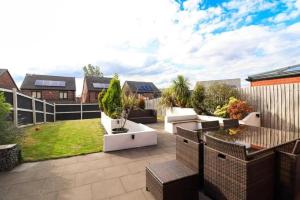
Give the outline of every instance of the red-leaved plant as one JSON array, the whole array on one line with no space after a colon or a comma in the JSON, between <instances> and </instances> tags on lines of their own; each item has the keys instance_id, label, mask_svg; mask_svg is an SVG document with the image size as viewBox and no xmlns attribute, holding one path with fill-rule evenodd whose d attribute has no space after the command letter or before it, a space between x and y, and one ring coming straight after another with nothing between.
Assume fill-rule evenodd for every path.
<instances>
[{"instance_id":1,"label":"red-leaved plant","mask_svg":"<svg viewBox=\"0 0 300 200\"><path fill-rule=\"evenodd\" d=\"M240 120L244 118L246 115L252 111L252 108L248 105L246 101L239 100L235 100L237 101L231 103L228 108L227 111L228 112L231 119L236 119Z\"/></svg>"}]
</instances>

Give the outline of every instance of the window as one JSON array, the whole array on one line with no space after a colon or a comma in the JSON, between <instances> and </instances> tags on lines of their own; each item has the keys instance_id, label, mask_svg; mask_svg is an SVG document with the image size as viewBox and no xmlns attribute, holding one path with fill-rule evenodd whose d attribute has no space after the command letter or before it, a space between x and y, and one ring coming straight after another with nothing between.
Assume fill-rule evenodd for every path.
<instances>
[{"instance_id":1,"label":"window","mask_svg":"<svg viewBox=\"0 0 300 200\"><path fill-rule=\"evenodd\" d=\"M32 91L32 95L30 95L34 98L41 99L41 92L39 91Z\"/></svg>"},{"instance_id":2,"label":"window","mask_svg":"<svg viewBox=\"0 0 300 200\"><path fill-rule=\"evenodd\" d=\"M60 91L59 96L60 99L68 99L68 92L62 91Z\"/></svg>"}]
</instances>

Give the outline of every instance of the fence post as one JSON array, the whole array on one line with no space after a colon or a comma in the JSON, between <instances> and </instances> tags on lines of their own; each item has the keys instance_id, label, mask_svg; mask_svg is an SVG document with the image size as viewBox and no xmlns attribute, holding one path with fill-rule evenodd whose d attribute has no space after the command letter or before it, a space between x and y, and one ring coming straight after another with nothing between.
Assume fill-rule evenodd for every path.
<instances>
[{"instance_id":1,"label":"fence post","mask_svg":"<svg viewBox=\"0 0 300 200\"><path fill-rule=\"evenodd\" d=\"M36 124L36 109L35 100L36 99L32 98L32 108L33 120L33 124Z\"/></svg>"},{"instance_id":2,"label":"fence post","mask_svg":"<svg viewBox=\"0 0 300 200\"><path fill-rule=\"evenodd\" d=\"M46 112L46 102L44 99L43 104L43 109L44 119L44 123L46 123L46 115L47 117Z\"/></svg>"},{"instance_id":3,"label":"fence post","mask_svg":"<svg viewBox=\"0 0 300 200\"><path fill-rule=\"evenodd\" d=\"M53 106L54 104L54 122L56 122L56 104L54 102Z\"/></svg>"},{"instance_id":4,"label":"fence post","mask_svg":"<svg viewBox=\"0 0 300 200\"><path fill-rule=\"evenodd\" d=\"M80 103L81 109L81 121L83 118L83 112L82 103Z\"/></svg>"},{"instance_id":5,"label":"fence post","mask_svg":"<svg viewBox=\"0 0 300 200\"><path fill-rule=\"evenodd\" d=\"M18 106L17 101L18 103L17 98L18 98L17 96L17 92L16 88L13 88L12 92L13 90L13 115L14 125L17 126L18 126Z\"/></svg>"}]
</instances>

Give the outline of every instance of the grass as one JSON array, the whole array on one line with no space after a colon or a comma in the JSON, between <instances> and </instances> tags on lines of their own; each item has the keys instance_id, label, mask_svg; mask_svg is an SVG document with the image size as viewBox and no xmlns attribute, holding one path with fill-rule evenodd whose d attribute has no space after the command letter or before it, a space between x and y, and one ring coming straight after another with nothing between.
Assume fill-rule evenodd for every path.
<instances>
[{"instance_id":1,"label":"grass","mask_svg":"<svg viewBox=\"0 0 300 200\"><path fill-rule=\"evenodd\" d=\"M29 127L24 130L25 137L21 144L22 148L22 156L24 161L33 161L42 160L65 157L90 153L102 151L103 145L103 137L104 131L99 119L73 120L65 121L61 121L53 123L50 123Z\"/></svg>"}]
</instances>

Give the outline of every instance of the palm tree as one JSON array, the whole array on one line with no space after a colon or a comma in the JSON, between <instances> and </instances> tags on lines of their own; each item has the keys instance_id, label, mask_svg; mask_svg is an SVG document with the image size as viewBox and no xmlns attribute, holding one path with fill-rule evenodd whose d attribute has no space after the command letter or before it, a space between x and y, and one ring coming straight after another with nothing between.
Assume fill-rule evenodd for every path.
<instances>
[{"instance_id":1,"label":"palm tree","mask_svg":"<svg viewBox=\"0 0 300 200\"><path fill-rule=\"evenodd\" d=\"M184 76L178 74L177 79L173 80L173 82L172 89L173 89L176 102L177 105L181 107L186 107L189 101L190 97L189 85L190 85L188 81Z\"/></svg>"}]
</instances>

